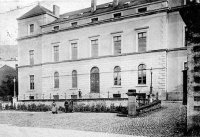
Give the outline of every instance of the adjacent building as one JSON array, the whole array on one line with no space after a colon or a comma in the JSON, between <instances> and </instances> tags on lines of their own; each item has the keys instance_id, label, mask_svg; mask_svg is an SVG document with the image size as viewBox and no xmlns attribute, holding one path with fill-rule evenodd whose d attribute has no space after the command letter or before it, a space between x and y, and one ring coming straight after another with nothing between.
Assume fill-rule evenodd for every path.
<instances>
[{"instance_id":1,"label":"adjacent building","mask_svg":"<svg viewBox=\"0 0 200 137\"><path fill-rule=\"evenodd\" d=\"M50 99L54 98L58 99L85 98L113 98L117 97L126 98L128 89L136 89L138 93L145 93L149 94L151 83L153 88L153 94L158 94L160 99L177 100L182 100L183 86L183 77L182 70L186 69L187 61L187 50L185 42L185 25L179 13L179 9L184 5L184 1L180 0L113 0L113 2L107 3L100 5L96 5L96 0L92 0L91 7L59 15L59 6L54 6L53 12L40 5L37 6L22 16L18 18L18 56L19 62L18 73L19 91L18 100L41 99Z\"/></svg>"}]
</instances>

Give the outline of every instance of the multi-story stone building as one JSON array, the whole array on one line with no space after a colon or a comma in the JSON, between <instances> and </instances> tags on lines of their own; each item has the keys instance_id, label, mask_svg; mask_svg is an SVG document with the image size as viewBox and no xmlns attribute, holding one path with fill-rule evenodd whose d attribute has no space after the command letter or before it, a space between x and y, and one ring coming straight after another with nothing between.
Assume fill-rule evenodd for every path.
<instances>
[{"instance_id":1,"label":"multi-story stone building","mask_svg":"<svg viewBox=\"0 0 200 137\"><path fill-rule=\"evenodd\" d=\"M19 34L18 35L19 66L18 70L19 76L19 100L38 99L61 98L59 99L79 98L80 94L82 98L98 98L127 97L126 92L130 89L136 89L137 92L150 94L150 85L152 84L154 94L158 93L160 99L171 99L182 100L182 94L183 80L182 71L187 61L187 53L185 45L185 25L178 11L185 2L181 0L113 0L113 2L96 6L96 1L92 0L91 7L60 15L58 6L54 6L53 12L39 5L34 8L19 18L18 19Z\"/></svg>"}]
</instances>

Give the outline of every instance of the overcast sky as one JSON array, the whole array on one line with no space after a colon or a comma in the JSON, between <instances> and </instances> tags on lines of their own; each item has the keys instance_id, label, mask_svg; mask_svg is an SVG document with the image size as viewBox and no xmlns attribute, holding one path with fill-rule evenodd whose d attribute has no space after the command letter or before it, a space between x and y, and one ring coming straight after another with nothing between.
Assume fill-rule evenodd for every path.
<instances>
[{"instance_id":1,"label":"overcast sky","mask_svg":"<svg viewBox=\"0 0 200 137\"><path fill-rule=\"evenodd\" d=\"M60 12L61 14L72 11L77 10L84 8L90 7L91 5L91 0L0 0L0 19L1 17L0 24L0 45L16 45L17 43L16 39L17 39L18 30L18 26L16 18L20 17L21 16L30 10L40 2L41 5L51 10L52 11L53 4L54 5L58 5L60 8ZM97 5L104 3L110 2L113 0L97 0Z\"/></svg>"},{"instance_id":2,"label":"overcast sky","mask_svg":"<svg viewBox=\"0 0 200 137\"><path fill-rule=\"evenodd\" d=\"M49 6L52 6L54 4L58 5L60 8L61 13L64 13L69 11L73 11L78 9L87 8L85 7L90 7L91 3L91 0L0 0L0 13L11 10L15 9L17 6L20 7L29 6L35 4L39 2L42 4L46 5L48 8L52 8ZM100 4L112 1L113 0L97 0L97 4Z\"/></svg>"}]
</instances>

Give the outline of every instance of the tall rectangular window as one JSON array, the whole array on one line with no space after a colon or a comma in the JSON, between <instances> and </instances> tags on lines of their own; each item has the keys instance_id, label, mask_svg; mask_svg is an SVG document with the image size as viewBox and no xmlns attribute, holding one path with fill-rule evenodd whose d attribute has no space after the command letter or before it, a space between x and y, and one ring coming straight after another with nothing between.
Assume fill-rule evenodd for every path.
<instances>
[{"instance_id":1,"label":"tall rectangular window","mask_svg":"<svg viewBox=\"0 0 200 137\"><path fill-rule=\"evenodd\" d=\"M29 53L30 61L30 65L34 65L34 50L30 50Z\"/></svg>"},{"instance_id":2,"label":"tall rectangular window","mask_svg":"<svg viewBox=\"0 0 200 137\"><path fill-rule=\"evenodd\" d=\"M71 43L71 59L74 60L78 58L78 51L77 42L73 43Z\"/></svg>"},{"instance_id":3,"label":"tall rectangular window","mask_svg":"<svg viewBox=\"0 0 200 137\"><path fill-rule=\"evenodd\" d=\"M35 32L34 31L34 24L30 24L29 27L30 34L31 33Z\"/></svg>"},{"instance_id":4,"label":"tall rectangular window","mask_svg":"<svg viewBox=\"0 0 200 137\"><path fill-rule=\"evenodd\" d=\"M91 40L91 56L94 57L98 57L98 39L94 39L96 40Z\"/></svg>"},{"instance_id":5,"label":"tall rectangular window","mask_svg":"<svg viewBox=\"0 0 200 137\"><path fill-rule=\"evenodd\" d=\"M120 55L121 53L121 36L115 36L113 37L114 49L114 55Z\"/></svg>"},{"instance_id":6,"label":"tall rectangular window","mask_svg":"<svg viewBox=\"0 0 200 137\"><path fill-rule=\"evenodd\" d=\"M54 46L54 62L58 62L59 60L59 46Z\"/></svg>"},{"instance_id":7,"label":"tall rectangular window","mask_svg":"<svg viewBox=\"0 0 200 137\"><path fill-rule=\"evenodd\" d=\"M34 90L34 75L30 75L30 90Z\"/></svg>"},{"instance_id":8,"label":"tall rectangular window","mask_svg":"<svg viewBox=\"0 0 200 137\"><path fill-rule=\"evenodd\" d=\"M139 32L138 35L138 52L145 52L146 51L147 39L147 32Z\"/></svg>"}]
</instances>

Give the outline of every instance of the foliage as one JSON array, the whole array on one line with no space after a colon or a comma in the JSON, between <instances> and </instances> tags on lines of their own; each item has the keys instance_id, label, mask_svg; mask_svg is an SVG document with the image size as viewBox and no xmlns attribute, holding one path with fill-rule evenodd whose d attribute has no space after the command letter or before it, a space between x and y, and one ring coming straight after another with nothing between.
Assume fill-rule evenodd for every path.
<instances>
[{"instance_id":1,"label":"foliage","mask_svg":"<svg viewBox=\"0 0 200 137\"><path fill-rule=\"evenodd\" d=\"M14 86L13 77L14 79L13 75L6 75L4 79L1 83L0 88L0 95L3 99L4 100L11 100L12 98L13 95L14 97ZM18 82L16 79L15 85L16 95L18 94Z\"/></svg>"}]
</instances>

